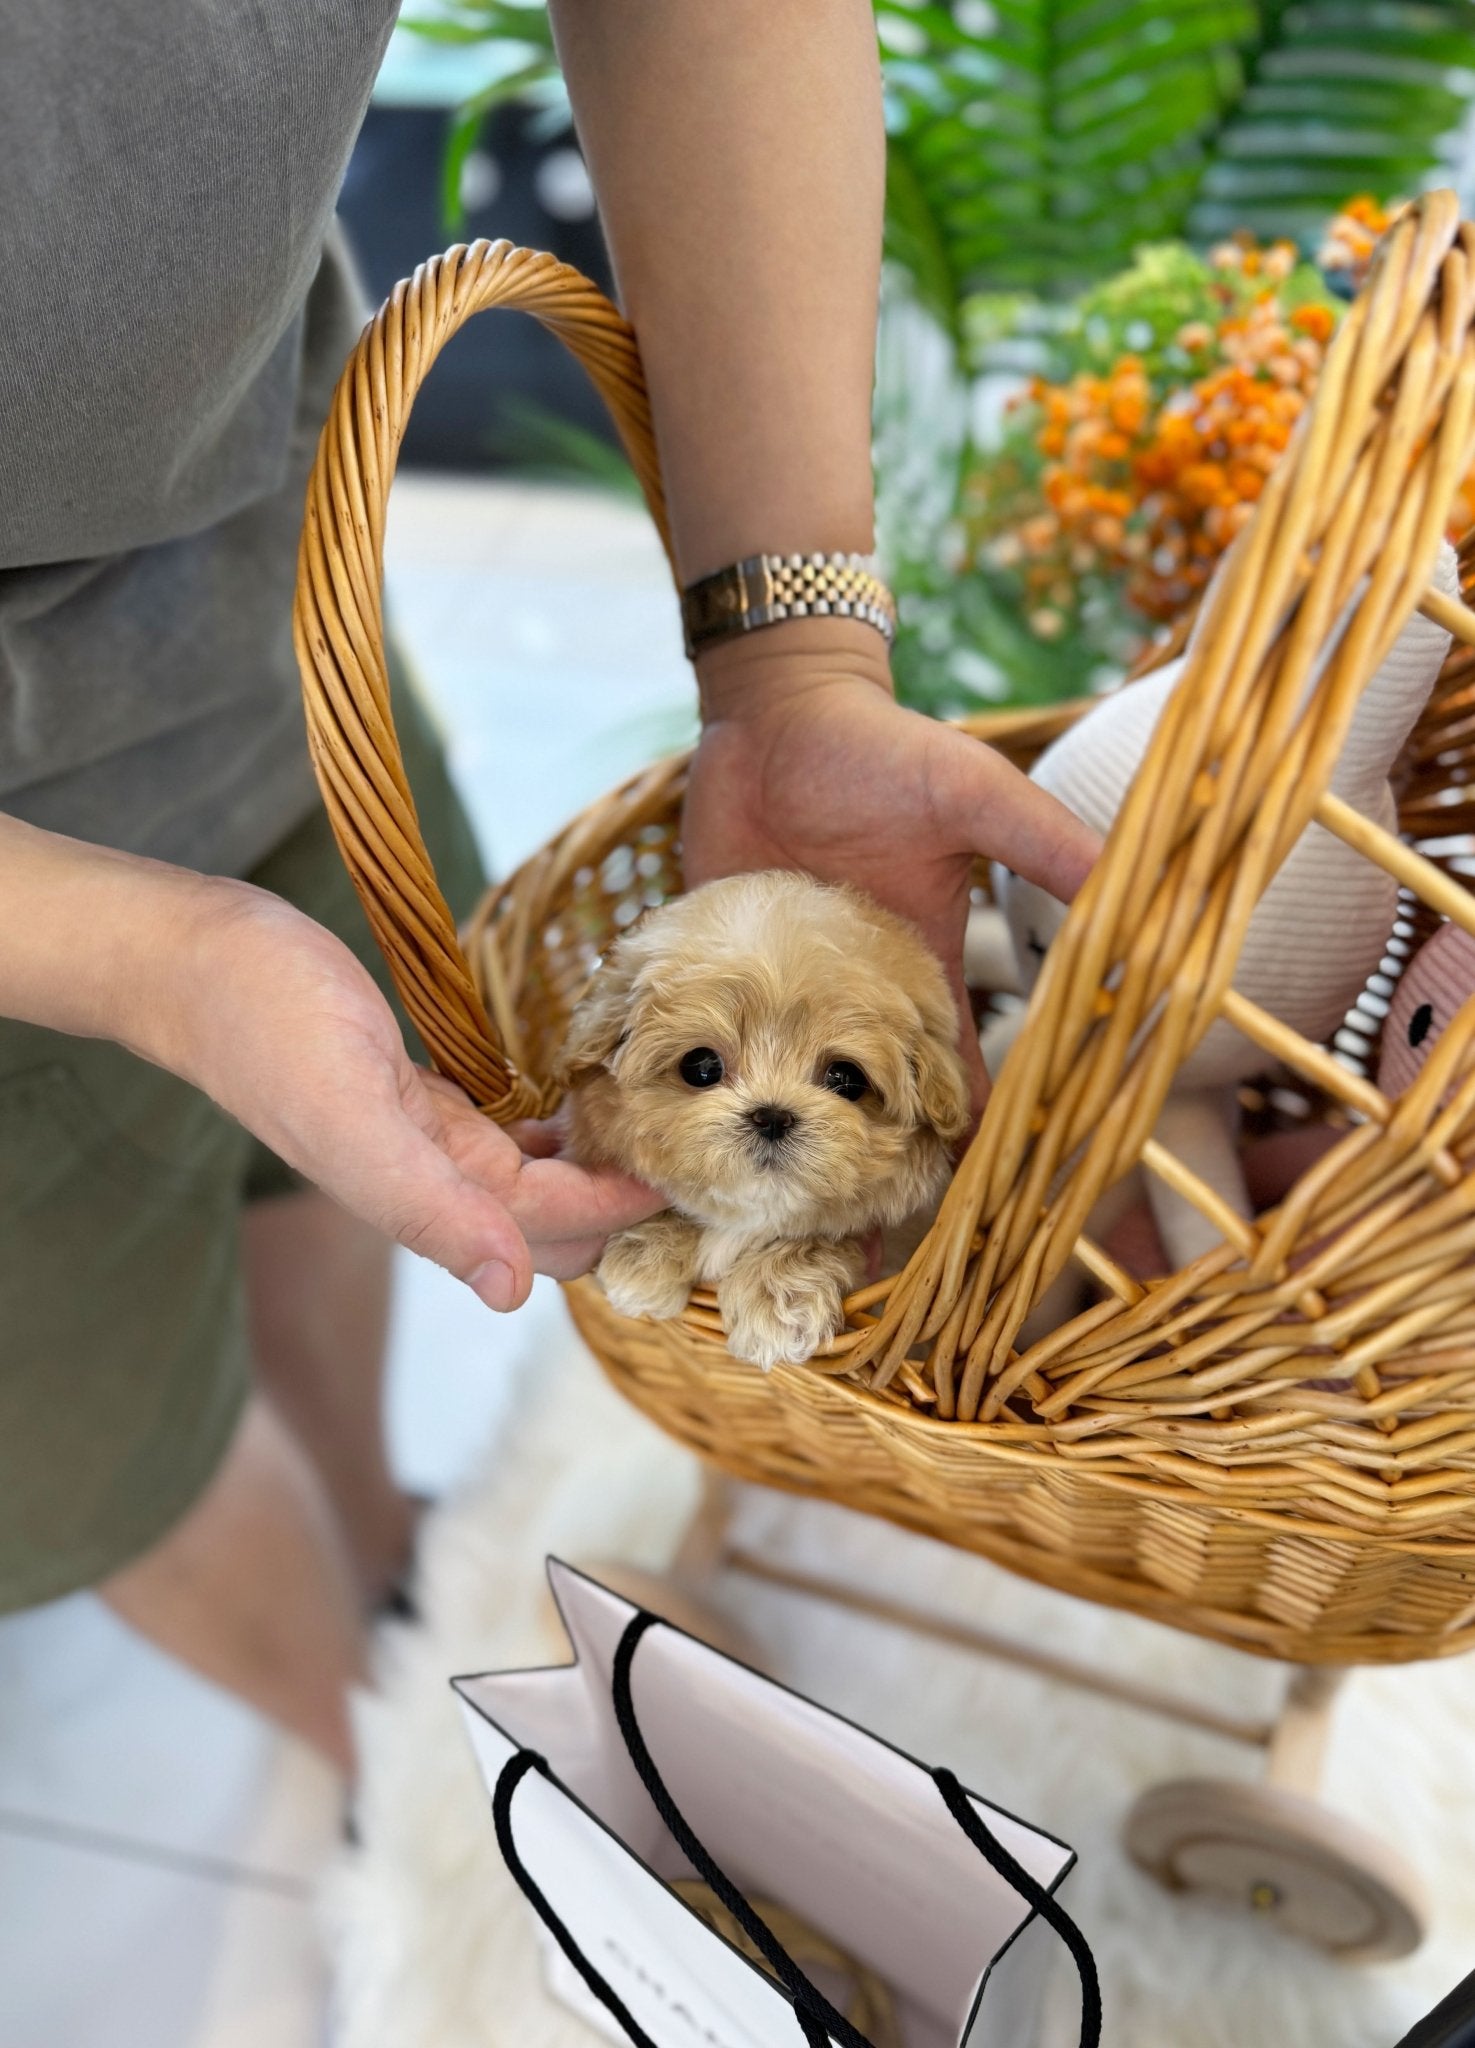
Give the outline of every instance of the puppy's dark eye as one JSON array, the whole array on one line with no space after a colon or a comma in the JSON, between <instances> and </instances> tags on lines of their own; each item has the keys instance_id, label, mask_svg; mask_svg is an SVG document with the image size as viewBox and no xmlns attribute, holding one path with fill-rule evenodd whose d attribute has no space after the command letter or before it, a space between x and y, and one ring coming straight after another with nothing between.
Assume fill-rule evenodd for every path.
<instances>
[{"instance_id":1,"label":"puppy's dark eye","mask_svg":"<svg viewBox=\"0 0 1475 2048\"><path fill-rule=\"evenodd\" d=\"M1038 960L1043 961L1047 950L1046 946L1031 927L1026 933L1026 942L1028 949Z\"/></svg>"},{"instance_id":2,"label":"puppy's dark eye","mask_svg":"<svg viewBox=\"0 0 1475 2048\"><path fill-rule=\"evenodd\" d=\"M858 1102L870 1091L870 1083L864 1071L855 1063L845 1060L837 1060L830 1063L824 1074L822 1085L847 1101Z\"/></svg>"},{"instance_id":3,"label":"puppy's dark eye","mask_svg":"<svg viewBox=\"0 0 1475 2048\"><path fill-rule=\"evenodd\" d=\"M678 1065L681 1078L691 1087L701 1089L709 1088L720 1083L724 1075L724 1066L720 1055L711 1048L698 1047L685 1054Z\"/></svg>"},{"instance_id":4,"label":"puppy's dark eye","mask_svg":"<svg viewBox=\"0 0 1475 2048\"><path fill-rule=\"evenodd\" d=\"M1434 1019L1433 1005L1426 1002L1417 1007L1410 1018L1407 1035L1410 1047L1417 1047L1424 1041L1433 1025Z\"/></svg>"}]
</instances>

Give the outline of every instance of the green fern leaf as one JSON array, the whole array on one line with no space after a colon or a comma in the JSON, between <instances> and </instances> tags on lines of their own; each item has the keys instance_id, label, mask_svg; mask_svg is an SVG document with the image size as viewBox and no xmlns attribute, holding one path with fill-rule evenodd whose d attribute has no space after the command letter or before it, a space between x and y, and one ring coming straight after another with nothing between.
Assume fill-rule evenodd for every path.
<instances>
[{"instance_id":1,"label":"green fern leaf","mask_svg":"<svg viewBox=\"0 0 1475 2048\"><path fill-rule=\"evenodd\" d=\"M913 272L920 251L925 260L924 302L936 307L948 282L959 298L981 289L1023 289L1059 295L1126 263L1136 242L1177 233L1205 170L1206 149L1243 89L1242 49L1253 44L1261 22L1249 0L958 0L951 7L876 0L887 78L891 154L889 247L894 260Z\"/></svg>"},{"instance_id":2,"label":"green fern leaf","mask_svg":"<svg viewBox=\"0 0 1475 2048\"><path fill-rule=\"evenodd\" d=\"M1315 238L1329 214L1360 190L1384 199L1414 192L1453 167L1454 137L1475 86L1475 6L1464 0L1302 0L1299 5L1279 1L1262 9L1266 19L1262 41L1249 58L1246 90L1214 139L1213 156L1188 220L1191 234L1206 241L1241 225L1259 233Z\"/></svg>"}]
</instances>

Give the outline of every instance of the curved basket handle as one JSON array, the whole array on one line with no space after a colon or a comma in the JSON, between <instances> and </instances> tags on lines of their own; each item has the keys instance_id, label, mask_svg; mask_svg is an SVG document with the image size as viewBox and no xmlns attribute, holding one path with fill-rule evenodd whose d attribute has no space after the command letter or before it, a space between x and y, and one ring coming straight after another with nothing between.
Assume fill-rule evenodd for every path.
<instances>
[{"instance_id":1,"label":"curved basket handle","mask_svg":"<svg viewBox=\"0 0 1475 2048\"><path fill-rule=\"evenodd\" d=\"M436 1066L499 1123L538 1112L541 1092L512 1066L490 1022L424 844L391 715L383 631L383 543L388 494L413 398L445 343L471 316L497 305L527 312L563 341L584 367L608 407L668 553L670 547L649 405L634 335L617 310L588 278L549 255L481 240L429 260L398 286L366 329L340 378L309 481L294 607L294 638L302 679L311 758L339 848L402 999Z\"/></svg>"}]
</instances>

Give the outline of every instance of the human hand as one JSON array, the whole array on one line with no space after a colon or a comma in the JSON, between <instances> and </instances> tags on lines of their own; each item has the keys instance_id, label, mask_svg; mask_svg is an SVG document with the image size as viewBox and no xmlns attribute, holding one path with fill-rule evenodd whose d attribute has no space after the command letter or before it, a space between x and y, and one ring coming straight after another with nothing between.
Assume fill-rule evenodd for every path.
<instances>
[{"instance_id":1,"label":"human hand","mask_svg":"<svg viewBox=\"0 0 1475 2048\"><path fill-rule=\"evenodd\" d=\"M367 972L331 933L267 891L48 833L0 813L0 1016L83 1036L112 1039L199 1087L292 1165L359 1217L462 1278L493 1309L511 1309L525 1299L534 1269L565 1278L593 1264L607 1237L664 1206L648 1188L610 1171L592 1172L547 1155L556 1145L548 1126L520 1126L521 1143L480 1115L458 1088L410 1063L392 1013Z\"/></svg>"},{"instance_id":2,"label":"human hand","mask_svg":"<svg viewBox=\"0 0 1475 2048\"><path fill-rule=\"evenodd\" d=\"M800 868L827 880L851 882L917 925L945 965L959 1006L961 1047L980 1105L988 1087L962 979L962 949L974 860L993 857L1066 901L1074 895L1100 851L1098 835L997 753L954 729L895 704L883 644L871 629L848 621L811 619L728 641L704 653L699 665L705 725L690 771L683 839L687 878L693 885L731 872L774 866Z\"/></svg>"},{"instance_id":3,"label":"human hand","mask_svg":"<svg viewBox=\"0 0 1475 2048\"><path fill-rule=\"evenodd\" d=\"M566 1279L591 1267L609 1235L660 1210L663 1202L643 1185L613 1171L592 1171L547 1155L555 1146L547 1126L518 1126L520 1142L477 1111L459 1087L409 1061L394 1016L367 972L336 937L279 899L245 884L206 884L194 903L188 963L178 979L171 1039L152 1053L201 1088L308 1179L383 1233L453 1272L492 1309L511 1310L526 1298L534 1270Z\"/></svg>"}]
</instances>

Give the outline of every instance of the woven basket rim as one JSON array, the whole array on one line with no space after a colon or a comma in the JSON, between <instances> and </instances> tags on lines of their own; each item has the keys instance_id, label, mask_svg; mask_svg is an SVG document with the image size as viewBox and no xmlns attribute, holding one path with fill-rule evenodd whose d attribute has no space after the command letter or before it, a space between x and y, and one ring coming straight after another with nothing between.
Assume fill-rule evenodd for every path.
<instances>
[{"instance_id":1,"label":"woven basket rim","mask_svg":"<svg viewBox=\"0 0 1475 2048\"><path fill-rule=\"evenodd\" d=\"M1064 921L983 1120L924 1241L902 1272L851 1299L856 1323L815 1363L729 1395L730 1361L700 1302L660 1335L593 1310L588 1281L572 1290L624 1390L705 1454L783 1485L798 1483L977 1547L969 1494L1001 1460L1039 1484L1008 1545L1068 1589L1070 1560L1050 1552L1051 1482L1065 1476L1143 1510L1136 1596L1085 1536L1091 1596L1168 1611L1149 1553L1170 1528L1173 1571L1186 1571L1204 1518L1259 1545L1235 1622L1220 1581L1241 1569L1208 1546L1199 1596L1175 1596L1183 1624L1265 1643L1367 1645L1371 1659L1441 1653L1475 1629L1475 1373L1475 1055L1475 997L1450 1025L1422 1079L1394 1104L1238 996L1232 978L1250 908L1313 819L1474 933L1475 893L1422 849L1445 825L1475 835L1475 615L1427 590L1447 507L1475 457L1475 236L1450 193L1432 193L1395 221L1323 364L1320 388L1213 589L1180 682L1096 869ZM426 855L390 716L381 599L385 505L412 397L450 334L481 309L520 306L570 344L610 404L664 536L658 464L634 335L589 282L548 256L481 242L432 260L390 295L344 371L309 487L294 621L314 763L351 877L434 1061L502 1122L546 1107L522 1007L549 915L608 834L658 824L666 859L687 756L657 763L591 806L485 899L461 944ZM1086 1239L1096 1197L1149 1152L1157 1116L1185 1052L1221 1015L1369 1125L1348 1134L1241 1242L1145 1289L1097 1249L1086 1262L1108 1303L1025 1345L1025 1317ZM1462 669L1432 708L1420 774L1444 747L1472 760L1468 778L1412 790L1419 830L1399 841L1333 799L1330 773L1364 684L1414 608L1456 631ZM1015 758L1080 714L1087 700L967 721ZM850 1474L844 1437L828 1451L806 1436L816 1402L858 1422L887 1476ZM1399 1558L1427 1564L1410 1619L1376 1625L1381 1566ZM1262 1468L1263 1499L1322 1488L1351 1518L1244 1503ZM1362 1201L1387 1210L1382 1238L1368 1249L1333 1235ZM1327 624L1355 599L1352 626L1313 684L1305 682ZM573 972L567 960L537 967L553 1026ZM1279 1398L1325 1377L1347 1385L1304 1412ZM1447 1112L1437 1090L1469 1051L1472 1074ZM1354 1578L1309 1554L1357 1560Z\"/></svg>"}]
</instances>

